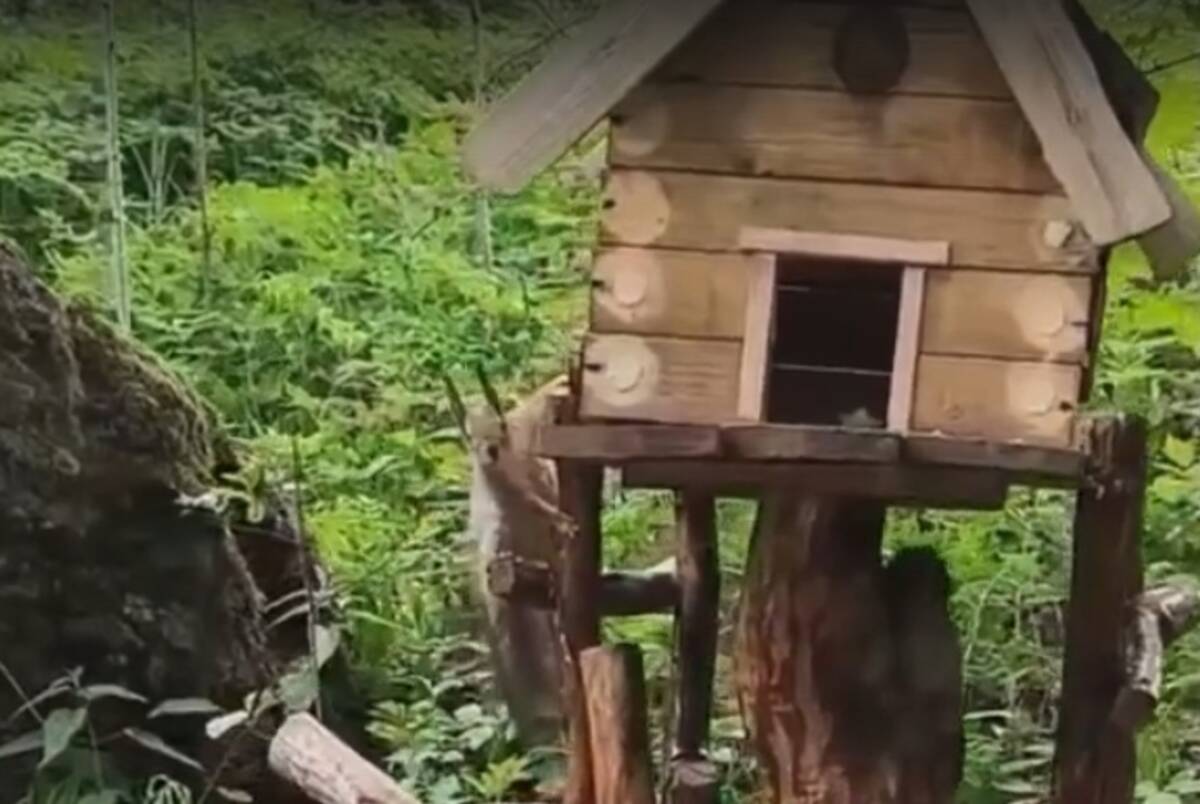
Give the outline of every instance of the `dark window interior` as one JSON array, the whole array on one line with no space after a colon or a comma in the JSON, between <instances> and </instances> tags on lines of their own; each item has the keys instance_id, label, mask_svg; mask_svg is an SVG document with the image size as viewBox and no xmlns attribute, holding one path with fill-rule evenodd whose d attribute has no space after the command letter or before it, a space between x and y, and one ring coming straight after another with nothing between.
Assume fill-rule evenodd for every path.
<instances>
[{"instance_id":1,"label":"dark window interior","mask_svg":"<svg viewBox=\"0 0 1200 804\"><path fill-rule=\"evenodd\" d=\"M902 268L844 261L780 258L776 295L776 328L769 375L768 421L782 423L885 428L898 323Z\"/></svg>"}]
</instances>

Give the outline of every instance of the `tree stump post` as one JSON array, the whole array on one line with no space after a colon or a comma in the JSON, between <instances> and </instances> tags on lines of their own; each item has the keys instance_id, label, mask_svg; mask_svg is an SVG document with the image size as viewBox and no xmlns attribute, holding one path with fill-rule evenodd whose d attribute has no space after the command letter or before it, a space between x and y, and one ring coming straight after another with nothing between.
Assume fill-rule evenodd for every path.
<instances>
[{"instance_id":1,"label":"tree stump post","mask_svg":"<svg viewBox=\"0 0 1200 804\"><path fill-rule=\"evenodd\" d=\"M677 570L679 597L676 649L679 671L674 753L668 779L667 798L669 802L697 802L716 801L719 786L714 765L705 761L705 747L709 738L719 631L720 571L715 499L709 494L685 491L676 498Z\"/></svg>"},{"instance_id":2,"label":"tree stump post","mask_svg":"<svg viewBox=\"0 0 1200 804\"><path fill-rule=\"evenodd\" d=\"M1074 547L1070 599L1068 603L1061 711L1055 766L1055 799L1062 804L1127 804L1132 800L1136 778L1134 733L1110 718L1126 679L1122 643L1128 612L1142 590L1141 532L1147 464L1147 435L1144 421L1121 417L1095 420L1090 433L1090 453L1096 475L1094 486L1079 492L1074 525Z\"/></svg>"},{"instance_id":3,"label":"tree stump post","mask_svg":"<svg viewBox=\"0 0 1200 804\"><path fill-rule=\"evenodd\" d=\"M560 627L566 644L564 687L567 721L568 765L564 804L596 804L588 721L588 712L580 665L580 653L601 643L599 603L602 560L601 520L603 468L599 465L562 459L557 465L559 484L560 508L576 525L564 544L561 571L561 587L558 598Z\"/></svg>"},{"instance_id":4,"label":"tree stump post","mask_svg":"<svg viewBox=\"0 0 1200 804\"><path fill-rule=\"evenodd\" d=\"M883 505L795 495L766 497L762 502L751 545L739 621L736 663L737 685L753 743L776 802L786 804L870 804L894 801L897 776L889 745L887 690L891 665L887 614L881 589L880 551L884 518Z\"/></svg>"},{"instance_id":5,"label":"tree stump post","mask_svg":"<svg viewBox=\"0 0 1200 804\"><path fill-rule=\"evenodd\" d=\"M641 652L636 646L627 644L610 647L592 647L580 654L581 672L586 698L596 804L655 804L655 792L650 751L646 692Z\"/></svg>"}]
</instances>

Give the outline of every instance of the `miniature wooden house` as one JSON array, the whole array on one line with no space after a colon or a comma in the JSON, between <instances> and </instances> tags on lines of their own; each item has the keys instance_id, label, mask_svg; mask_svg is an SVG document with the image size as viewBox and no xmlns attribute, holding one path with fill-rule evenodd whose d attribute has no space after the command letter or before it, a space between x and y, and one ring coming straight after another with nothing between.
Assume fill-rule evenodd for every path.
<instances>
[{"instance_id":1,"label":"miniature wooden house","mask_svg":"<svg viewBox=\"0 0 1200 804\"><path fill-rule=\"evenodd\" d=\"M583 347L582 420L717 425L760 423L863 428L1073 449L1101 317L1105 247L1153 231L1166 233L1148 246L1156 259L1178 259L1180 232L1196 221L1139 148L1155 97L1122 53L1075 8L1073 18L1056 2L945 1L934 8L883 4L702 1L614 5L558 51L503 103L467 144L467 164L483 182L504 191L518 188L607 114L611 122L604 208L594 266L590 329Z\"/></svg>"}]
</instances>

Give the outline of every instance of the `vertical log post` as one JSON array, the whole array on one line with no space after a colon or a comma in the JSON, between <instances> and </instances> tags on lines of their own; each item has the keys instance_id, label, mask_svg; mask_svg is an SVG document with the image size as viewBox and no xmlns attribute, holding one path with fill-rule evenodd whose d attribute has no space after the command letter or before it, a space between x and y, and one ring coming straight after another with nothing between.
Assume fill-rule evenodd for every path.
<instances>
[{"instance_id":1,"label":"vertical log post","mask_svg":"<svg viewBox=\"0 0 1200 804\"><path fill-rule=\"evenodd\" d=\"M739 617L736 678L752 741L773 793L771 800L791 804L870 804L896 801L896 769L891 757L889 699L891 663L888 617L881 588L880 550L885 510L881 504L782 494L764 498L754 530Z\"/></svg>"},{"instance_id":2,"label":"vertical log post","mask_svg":"<svg viewBox=\"0 0 1200 804\"><path fill-rule=\"evenodd\" d=\"M564 804L595 804L592 759L589 746L588 714L580 668L580 653L601 643L599 605L602 557L601 517L603 469L600 465L562 459L557 464L561 510L576 524L564 547L559 598L560 627L567 647L564 698L567 713L568 767Z\"/></svg>"},{"instance_id":3,"label":"vertical log post","mask_svg":"<svg viewBox=\"0 0 1200 804\"><path fill-rule=\"evenodd\" d=\"M592 647L580 654L581 672L586 698L596 804L654 804L655 794L650 752L647 705L642 656L637 646L625 644L611 647Z\"/></svg>"},{"instance_id":4,"label":"vertical log post","mask_svg":"<svg viewBox=\"0 0 1200 804\"><path fill-rule=\"evenodd\" d=\"M678 706L674 750L667 795L668 802L716 802L719 788L715 767L705 761L704 749L709 738L719 627L720 573L715 501L711 495L685 491L677 499L676 509L677 535L677 575L679 586L677 655L679 666Z\"/></svg>"},{"instance_id":5,"label":"vertical log post","mask_svg":"<svg viewBox=\"0 0 1200 804\"><path fill-rule=\"evenodd\" d=\"M1090 452L1096 474L1094 486L1079 492L1074 525L1074 548L1063 676L1063 689L1055 771L1055 798L1062 804L1127 804L1132 801L1136 775L1134 735L1109 718L1126 678L1121 643L1128 608L1142 591L1143 575L1140 547L1146 473L1146 430L1144 422L1133 418L1110 418L1094 421L1090 435Z\"/></svg>"}]
</instances>

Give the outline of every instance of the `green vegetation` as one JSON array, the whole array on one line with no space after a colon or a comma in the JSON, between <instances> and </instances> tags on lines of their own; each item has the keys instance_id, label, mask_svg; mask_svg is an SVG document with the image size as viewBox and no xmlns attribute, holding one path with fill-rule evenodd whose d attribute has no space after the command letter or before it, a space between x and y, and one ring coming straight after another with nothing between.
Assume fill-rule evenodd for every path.
<instances>
[{"instance_id":1,"label":"green vegetation","mask_svg":"<svg viewBox=\"0 0 1200 804\"><path fill-rule=\"evenodd\" d=\"M479 363L510 401L558 370L579 322L596 191L585 162L587 146L517 198L492 200L484 239L477 194L457 168L457 144L476 111L472 77L482 63L489 96L518 76L579 5L533 2L484 18L484 54L475 53L468 3L279 3L205 2L201 26L211 262L206 267L196 177L186 2L163 2L118 15L121 142L134 334L191 382L215 408L244 455L237 492L253 498L268 482L290 482L302 466L307 521L335 578L358 690L372 704L369 729L389 753L390 767L431 802L496 801L551 763L517 754L502 713L483 691L488 677L474 636L464 539L466 459L442 388L445 375L467 388ZM907 514L894 516L890 544L933 543L946 555L957 583L955 606L966 641L970 754L964 796L971 802L1031 800L1046 784L1061 647L1070 504L1063 494L1021 492L1003 513L983 515ZM40 10L20 20L0 17L0 234L19 245L60 290L107 305L109 268L102 17ZM1155 450L1146 553L1153 578L1200 570L1200 277L1156 285L1136 249L1122 249L1115 257L1095 404L1143 413L1154 427ZM1154 804L1200 800L1200 639L1174 649L1164 707L1142 741L1140 796ZM1200 198L1200 74L1195 63L1157 73L1165 102L1150 145ZM1200 27L1193 4L1137 3L1109 15L1146 65L1171 62ZM608 519L612 561L641 562L660 558L669 509L659 497L620 499ZM670 623L649 617L618 626L646 646L657 697L669 672ZM718 730L731 784L745 782L735 705L726 699ZM725 508L728 588L735 589L749 516L744 506ZM158 801L180 794L157 781Z\"/></svg>"}]
</instances>

